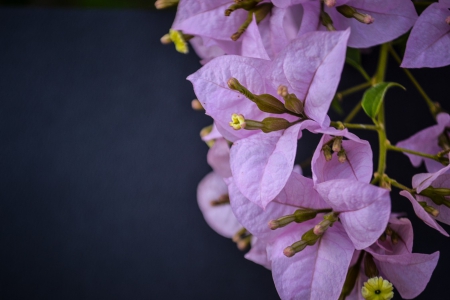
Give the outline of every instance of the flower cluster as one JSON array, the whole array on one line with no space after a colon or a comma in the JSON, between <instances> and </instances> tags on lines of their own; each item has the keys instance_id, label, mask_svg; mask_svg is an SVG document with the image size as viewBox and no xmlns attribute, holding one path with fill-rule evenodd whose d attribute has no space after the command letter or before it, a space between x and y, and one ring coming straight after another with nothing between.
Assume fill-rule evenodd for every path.
<instances>
[{"instance_id":1,"label":"flower cluster","mask_svg":"<svg viewBox=\"0 0 450 300\"><path fill-rule=\"evenodd\" d=\"M252 248L245 257L272 270L275 285L281 299L392 299L394 290L406 299L414 298L424 290L437 263L439 253L419 254L412 252L413 231L410 221L402 215L391 212L390 190L394 187L411 202L415 212L426 224L448 236L437 221L450 224L450 175L448 154L450 150L450 117L433 102L427 101L438 125L427 128L394 146L389 143L384 124L384 97L388 89L399 84L383 81L388 53L400 60L392 44L393 40L406 42L402 68L436 67L450 64L450 0L442 0L432 4L400 0L157 0L157 8L178 5L176 17L169 34L162 38L163 43L174 43L180 52L187 52L190 43L202 60L203 67L189 77L198 99L193 101L193 108L205 111L215 123L202 131L202 138L210 147L207 160L213 170L198 185L198 202L208 224L220 234L233 240L240 249ZM367 88L360 106L372 120L373 125L350 123L351 117L342 122L332 122L328 114L331 104L335 100L343 66L359 48L371 47L381 45L378 72L370 78L356 59L353 64L367 80L360 90ZM387 150L404 152L416 167L424 160L429 173L415 174L410 189L385 174ZM321 136L310 163L312 178L303 176L301 167L294 165L297 149L303 147L302 136L305 130ZM372 146L348 130L366 129L378 132L380 148L378 167L374 173ZM423 10L419 17L417 7Z\"/></svg>"}]
</instances>

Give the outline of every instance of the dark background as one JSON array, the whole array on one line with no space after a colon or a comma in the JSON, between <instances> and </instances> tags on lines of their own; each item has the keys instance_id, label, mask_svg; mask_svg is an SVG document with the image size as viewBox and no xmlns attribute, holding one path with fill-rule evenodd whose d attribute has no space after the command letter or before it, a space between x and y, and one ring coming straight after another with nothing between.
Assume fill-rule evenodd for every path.
<instances>
[{"instance_id":1,"label":"dark background","mask_svg":"<svg viewBox=\"0 0 450 300\"><path fill-rule=\"evenodd\" d=\"M216 234L205 223L196 203L196 184L211 170L206 162L207 147L199 138L199 130L212 122L203 113L190 110L190 101L195 97L191 84L184 79L200 67L196 54L183 55L159 43L159 38L168 31L174 16L174 11L124 10L71 8L3 7L0 11L0 299L9 299L278 299L269 270L246 260L231 241ZM425 103L392 59L387 80L403 83L409 91L389 90L387 101L388 138L394 143L433 123ZM414 222L416 252L429 253L442 250L440 262L426 290L418 299L447 299L450 240L417 220L408 201L392 192L394 211L406 211ZM449 108L448 85L449 67L438 69L413 71L432 99ZM404 155L393 153L388 156L388 175L409 186L412 174L425 170L412 168ZM311 155L318 137L307 135L299 144L298 162ZM340 90L364 81L357 72L346 66ZM375 69L377 55L375 50L363 57L363 62L371 74ZM348 112L360 98L360 94L344 99L343 108ZM376 133L357 132L361 137L372 140L377 157ZM369 123L362 115L356 121ZM332 120L341 118L333 113Z\"/></svg>"}]
</instances>

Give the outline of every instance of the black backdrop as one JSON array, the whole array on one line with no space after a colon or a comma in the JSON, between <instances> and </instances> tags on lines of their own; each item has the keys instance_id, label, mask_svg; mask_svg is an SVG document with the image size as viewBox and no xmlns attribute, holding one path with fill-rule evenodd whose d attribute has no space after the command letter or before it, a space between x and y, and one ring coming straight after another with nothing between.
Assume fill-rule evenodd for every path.
<instances>
[{"instance_id":1,"label":"black backdrop","mask_svg":"<svg viewBox=\"0 0 450 300\"><path fill-rule=\"evenodd\" d=\"M159 39L170 27L175 12L150 12L126 10L77 10L14 8L2 8L0 12L0 299L171 299L278 299L269 270L245 260L232 242L216 234L205 223L196 203L196 185L210 170L206 162L207 147L199 139L199 130L210 123L210 118L190 109L190 102L195 96L185 77L200 68L196 54L180 55L170 46L160 46ZM388 129L389 138L394 143L433 123L424 102L392 60L387 80L398 80L408 88L407 94L401 90L389 92L387 123L397 125ZM393 197L394 210L408 212L415 224L415 251L429 253L439 250L444 251L427 290L417 299L447 299L449 240L417 220L405 198ZM448 88L449 68L414 71L434 101L449 101L448 92L439 86ZM402 154L389 154L388 175L408 185L414 170ZM363 82L358 73L346 66L340 89ZM298 161L309 156L318 138L307 135L299 149ZM375 69L376 53L362 57L370 72ZM348 112L360 95L344 100L344 107ZM376 134L356 132L364 138L376 139ZM369 122L360 116L360 122Z\"/></svg>"}]
</instances>

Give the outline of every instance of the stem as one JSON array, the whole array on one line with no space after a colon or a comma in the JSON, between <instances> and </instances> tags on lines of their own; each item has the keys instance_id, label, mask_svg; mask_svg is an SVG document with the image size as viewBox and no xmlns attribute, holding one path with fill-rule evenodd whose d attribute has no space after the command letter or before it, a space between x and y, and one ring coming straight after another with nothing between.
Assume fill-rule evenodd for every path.
<instances>
[{"instance_id":1,"label":"stem","mask_svg":"<svg viewBox=\"0 0 450 300\"><path fill-rule=\"evenodd\" d=\"M438 112L439 112L435 104L431 99L426 93L418 82L409 70L405 68L402 68L405 73L419 92L426 102L432 115L435 117ZM400 58L392 46L389 46L389 51L396 61L400 64L401 64L401 60Z\"/></svg>"},{"instance_id":2,"label":"stem","mask_svg":"<svg viewBox=\"0 0 450 300\"><path fill-rule=\"evenodd\" d=\"M406 190L411 193L413 193L416 191L413 189L411 189L404 185L399 183L395 180L388 177L387 176L386 180L389 181L391 185L400 189L405 190Z\"/></svg>"},{"instance_id":3,"label":"stem","mask_svg":"<svg viewBox=\"0 0 450 300\"><path fill-rule=\"evenodd\" d=\"M372 130L376 131L379 129L378 127L374 125L364 124L356 124L348 123L336 122L332 121L330 125L338 129L339 129L340 125L342 125L347 128L353 129Z\"/></svg>"},{"instance_id":4,"label":"stem","mask_svg":"<svg viewBox=\"0 0 450 300\"><path fill-rule=\"evenodd\" d=\"M388 145L387 148L389 150L408 153L419 156L435 160L436 161L441 162L438 156L436 155L432 155L425 153L412 150L395 146L391 145Z\"/></svg>"},{"instance_id":5,"label":"stem","mask_svg":"<svg viewBox=\"0 0 450 300\"><path fill-rule=\"evenodd\" d=\"M358 113L361 109L362 108L361 103L363 101L359 101L357 104L348 115L344 120L344 123L347 123L352 121L353 119Z\"/></svg>"},{"instance_id":6,"label":"stem","mask_svg":"<svg viewBox=\"0 0 450 300\"><path fill-rule=\"evenodd\" d=\"M378 126L379 146L379 156L377 173L379 178L380 178L379 185L382 186L384 185L384 175L386 167L387 145L387 140L385 128L385 118L384 103L382 103L380 109L378 116L378 120L376 122ZM375 83L383 82L385 75L387 63L387 55L389 44L383 44L380 49L380 53L377 71L375 75Z\"/></svg>"},{"instance_id":7,"label":"stem","mask_svg":"<svg viewBox=\"0 0 450 300\"><path fill-rule=\"evenodd\" d=\"M347 89L341 92L338 92L335 96L339 99L337 100L342 100L344 97L354 93L362 90L372 85L372 83L371 81L367 81L367 82L362 83L353 87Z\"/></svg>"}]
</instances>

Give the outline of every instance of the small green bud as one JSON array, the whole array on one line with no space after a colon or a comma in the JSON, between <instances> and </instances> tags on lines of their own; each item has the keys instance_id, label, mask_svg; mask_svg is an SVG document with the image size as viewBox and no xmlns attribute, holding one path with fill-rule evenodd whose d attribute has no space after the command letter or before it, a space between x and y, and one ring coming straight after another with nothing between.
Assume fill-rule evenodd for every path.
<instances>
[{"instance_id":1,"label":"small green bud","mask_svg":"<svg viewBox=\"0 0 450 300\"><path fill-rule=\"evenodd\" d=\"M282 118L279 118L269 117L262 120L264 121L261 122L263 126L261 129L263 132L267 133L281 130L286 129L290 126L290 122Z\"/></svg>"},{"instance_id":2,"label":"small green bud","mask_svg":"<svg viewBox=\"0 0 450 300\"><path fill-rule=\"evenodd\" d=\"M347 18L353 18L362 23L366 24L370 24L374 22L374 18L368 14L364 14L359 12L354 8L350 6L346 5L344 5L336 7L337 11Z\"/></svg>"},{"instance_id":3,"label":"small green bud","mask_svg":"<svg viewBox=\"0 0 450 300\"><path fill-rule=\"evenodd\" d=\"M430 206L424 201L420 201L418 202L424 209L424 210L433 216L436 217L439 215L439 210L435 209L434 207Z\"/></svg>"},{"instance_id":4,"label":"small green bud","mask_svg":"<svg viewBox=\"0 0 450 300\"><path fill-rule=\"evenodd\" d=\"M326 161L330 161L332 158L332 156L331 147L327 144L322 147L323 154L326 160Z\"/></svg>"},{"instance_id":5,"label":"small green bud","mask_svg":"<svg viewBox=\"0 0 450 300\"><path fill-rule=\"evenodd\" d=\"M331 18L327 12L321 11L320 14L320 21L322 25L326 27L328 31L334 31L336 30L333 25L333 22Z\"/></svg>"},{"instance_id":6,"label":"small green bud","mask_svg":"<svg viewBox=\"0 0 450 300\"><path fill-rule=\"evenodd\" d=\"M340 163L342 163L346 162L347 158L345 150L342 148L338 153L338 159Z\"/></svg>"}]
</instances>

